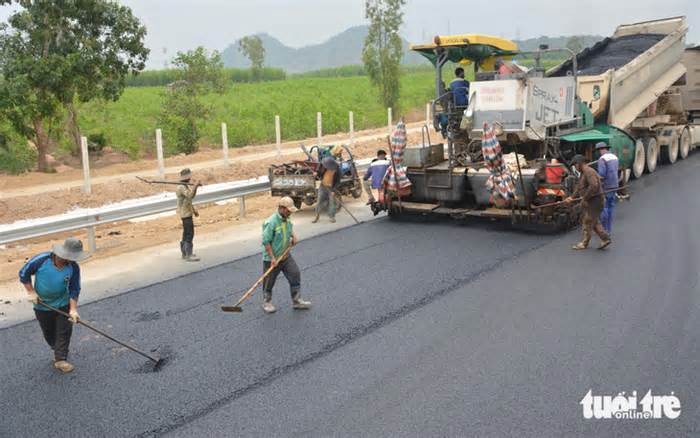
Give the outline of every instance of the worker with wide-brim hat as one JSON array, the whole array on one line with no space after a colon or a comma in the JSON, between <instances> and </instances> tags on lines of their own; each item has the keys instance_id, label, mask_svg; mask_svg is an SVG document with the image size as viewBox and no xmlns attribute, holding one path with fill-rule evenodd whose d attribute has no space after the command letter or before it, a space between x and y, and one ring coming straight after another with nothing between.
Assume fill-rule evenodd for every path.
<instances>
[{"instance_id":1,"label":"worker with wide-brim hat","mask_svg":"<svg viewBox=\"0 0 700 438\"><path fill-rule=\"evenodd\" d=\"M19 272L19 278L28 293L28 300L34 304L35 315L47 343L52 349L54 353L54 367L64 373L73 372L74 366L67 361L72 333L72 325L78 322L79 316L77 309L81 286L79 262L88 258L90 254L84 251L82 242L75 238L68 238L61 244L54 244L51 251L42 253L30 259ZM43 302L69 315L69 318L42 305Z\"/></svg>"},{"instance_id":2,"label":"worker with wide-brim hat","mask_svg":"<svg viewBox=\"0 0 700 438\"><path fill-rule=\"evenodd\" d=\"M197 193L198 188L201 187L201 183L190 184L192 177L192 173L189 168L181 169L180 176L180 181L182 184L178 185L176 192L177 202L177 213L181 220L183 230L180 245L182 259L191 262L196 262L200 260L193 252L194 227L193 216L198 218L199 214L193 205L193 200Z\"/></svg>"}]
</instances>

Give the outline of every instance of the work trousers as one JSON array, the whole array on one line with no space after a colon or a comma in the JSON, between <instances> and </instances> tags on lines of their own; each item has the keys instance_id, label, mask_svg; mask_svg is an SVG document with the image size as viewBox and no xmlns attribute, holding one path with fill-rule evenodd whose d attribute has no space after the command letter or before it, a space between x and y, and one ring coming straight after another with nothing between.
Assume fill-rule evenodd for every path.
<instances>
[{"instance_id":1,"label":"work trousers","mask_svg":"<svg viewBox=\"0 0 700 438\"><path fill-rule=\"evenodd\" d=\"M180 243L181 247L181 252L184 257L192 254L193 248L194 228L193 217L190 216L186 218L182 218L182 227L183 225L182 239Z\"/></svg>"},{"instance_id":2,"label":"work trousers","mask_svg":"<svg viewBox=\"0 0 700 438\"><path fill-rule=\"evenodd\" d=\"M591 239L591 232L594 231L599 237L603 241L609 240L609 236L601 224L599 220L603 207L603 203L602 199L598 198L597 199L590 201L582 206L583 214L582 218L583 230L583 239L581 243L587 247Z\"/></svg>"},{"instance_id":3,"label":"work trousers","mask_svg":"<svg viewBox=\"0 0 700 438\"><path fill-rule=\"evenodd\" d=\"M56 361L66 360L68 356L70 340L72 335L73 324L68 318L53 311L42 311L34 309L34 311L42 331L44 337L47 343L54 351L54 356ZM67 313L69 312L69 305L59 309Z\"/></svg>"},{"instance_id":4,"label":"work trousers","mask_svg":"<svg viewBox=\"0 0 700 438\"><path fill-rule=\"evenodd\" d=\"M292 256L288 255L283 261L279 263L263 282L263 297L265 301L270 301L272 297L272 292L278 276L281 271L283 273L290 285L290 293L293 300L297 299L300 293L301 281L301 273L299 268ZM263 272L266 272L271 266L271 261L263 261Z\"/></svg>"},{"instance_id":5,"label":"work trousers","mask_svg":"<svg viewBox=\"0 0 700 438\"><path fill-rule=\"evenodd\" d=\"M335 197L332 189L321 185L318 190L318 197L316 209L316 214L319 215L327 206L329 217L333 218L335 217L336 209Z\"/></svg>"},{"instance_id":6,"label":"work trousers","mask_svg":"<svg viewBox=\"0 0 700 438\"><path fill-rule=\"evenodd\" d=\"M600 217L600 221L603 227L608 234L611 234L613 219L613 215L617 199L616 193L612 192L605 195L605 204L601 213Z\"/></svg>"}]
</instances>

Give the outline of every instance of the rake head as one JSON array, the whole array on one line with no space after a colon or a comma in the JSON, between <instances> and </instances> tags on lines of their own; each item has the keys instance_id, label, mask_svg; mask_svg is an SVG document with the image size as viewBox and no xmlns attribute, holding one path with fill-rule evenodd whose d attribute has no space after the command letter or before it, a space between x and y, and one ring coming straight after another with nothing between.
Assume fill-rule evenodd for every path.
<instances>
[{"instance_id":1,"label":"rake head","mask_svg":"<svg viewBox=\"0 0 700 438\"><path fill-rule=\"evenodd\" d=\"M222 305L221 308L222 311L227 312L240 313L242 312L242 308L240 306L234 305L235 306L227 305Z\"/></svg>"}]
</instances>

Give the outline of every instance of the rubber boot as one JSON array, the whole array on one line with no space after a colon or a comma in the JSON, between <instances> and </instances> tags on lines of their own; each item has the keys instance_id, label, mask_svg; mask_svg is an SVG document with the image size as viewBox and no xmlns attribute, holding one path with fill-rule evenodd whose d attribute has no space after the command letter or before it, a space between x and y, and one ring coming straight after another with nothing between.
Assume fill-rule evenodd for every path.
<instances>
[{"instance_id":1,"label":"rubber boot","mask_svg":"<svg viewBox=\"0 0 700 438\"><path fill-rule=\"evenodd\" d=\"M293 297L292 299L293 303L293 309L298 310L305 310L310 309L311 305L311 302L302 299L299 292L297 292Z\"/></svg>"},{"instance_id":2,"label":"rubber boot","mask_svg":"<svg viewBox=\"0 0 700 438\"><path fill-rule=\"evenodd\" d=\"M583 250L587 249L591 239L591 235L590 231L586 226L584 223L583 230L583 237L581 241L572 247L573 250Z\"/></svg>"},{"instance_id":3,"label":"rubber boot","mask_svg":"<svg viewBox=\"0 0 700 438\"><path fill-rule=\"evenodd\" d=\"M271 301L272 297L270 292L264 292L263 295L263 299L262 308L265 313L270 314L276 312L276 308L275 307L272 303Z\"/></svg>"},{"instance_id":4,"label":"rubber boot","mask_svg":"<svg viewBox=\"0 0 700 438\"><path fill-rule=\"evenodd\" d=\"M54 368L58 369L59 370L65 374L72 372L74 370L74 366L70 363L65 360L61 360L59 361L55 361L54 364Z\"/></svg>"},{"instance_id":5,"label":"rubber boot","mask_svg":"<svg viewBox=\"0 0 700 438\"><path fill-rule=\"evenodd\" d=\"M187 255L186 256L186 260L189 262L197 262L201 259L194 254L193 253L193 243L186 242L188 243L184 244L186 245L186 251Z\"/></svg>"},{"instance_id":6,"label":"rubber boot","mask_svg":"<svg viewBox=\"0 0 700 438\"><path fill-rule=\"evenodd\" d=\"M316 223L319 222L320 218L320 214L317 213L315 217L312 221L312 223Z\"/></svg>"}]
</instances>

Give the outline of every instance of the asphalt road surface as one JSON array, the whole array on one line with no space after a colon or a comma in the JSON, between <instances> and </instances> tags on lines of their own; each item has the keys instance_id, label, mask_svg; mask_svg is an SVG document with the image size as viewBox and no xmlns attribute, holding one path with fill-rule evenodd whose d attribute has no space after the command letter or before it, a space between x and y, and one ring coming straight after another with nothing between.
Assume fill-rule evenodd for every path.
<instances>
[{"instance_id":1,"label":"asphalt road surface","mask_svg":"<svg viewBox=\"0 0 700 438\"><path fill-rule=\"evenodd\" d=\"M490 224L396 223L386 218L307 240L294 251L303 272L304 294L315 303L310 312L291 311L286 283L281 277L273 298L281 310L271 316L262 314L258 297L240 314L222 313L217 306L230 302L258 277L261 265L258 255L83 306L80 315L112 333L169 358L163 370L154 374L143 359L78 327L74 334L71 357L77 368L72 375L61 376L51 368L51 355L34 320L0 331L0 436L144 436L170 434L177 436L553 436L697 436L700 432L700 350L697 338L700 331L700 153L687 159L634 182L632 202L618 204L613 245L606 251L571 252L580 232L548 235L506 231ZM677 395L682 407L679 419L617 420L584 419L580 402L590 389L595 396L637 391L641 398L650 388L655 395Z\"/></svg>"}]
</instances>

